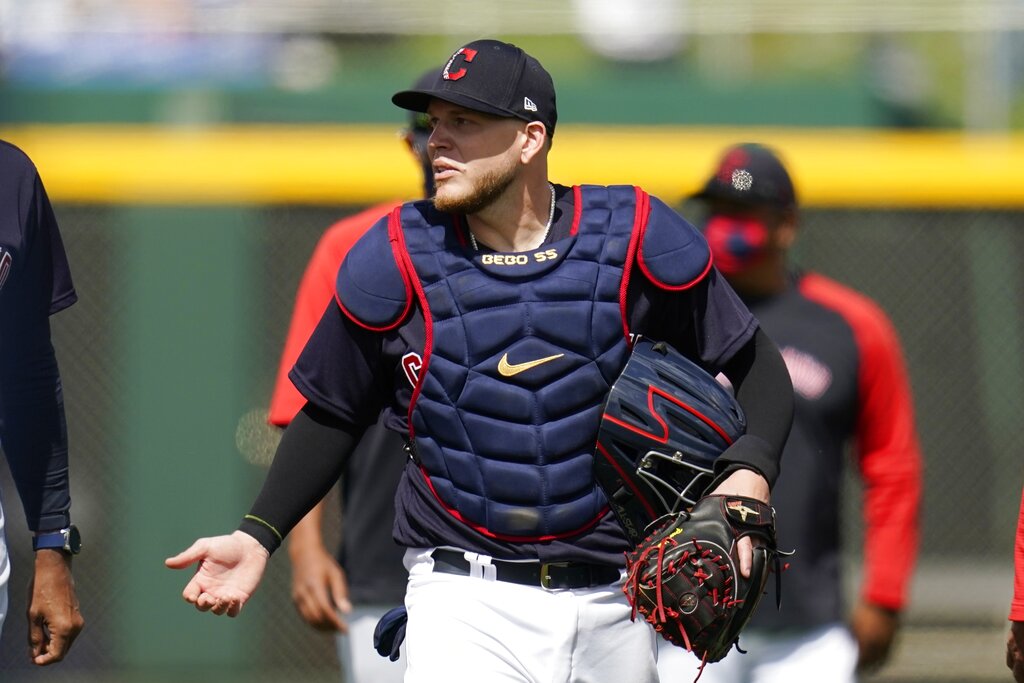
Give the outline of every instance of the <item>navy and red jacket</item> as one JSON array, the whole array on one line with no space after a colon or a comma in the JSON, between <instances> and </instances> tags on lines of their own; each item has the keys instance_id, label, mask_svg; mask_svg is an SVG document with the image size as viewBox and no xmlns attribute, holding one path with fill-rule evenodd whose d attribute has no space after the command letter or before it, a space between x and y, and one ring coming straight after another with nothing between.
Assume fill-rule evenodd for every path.
<instances>
[{"instance_id":1,"label":"navy and red jacket","mask_svg":"<svg viewBox=\"0 0 1024 683\"><path fill-rule=\"evenodd\" d=\"M853 462L863 483L864 567L861 597L866 602L897 611L905 606L918 548L918 515L921 493L921 459L915 426L911 392L900 343L892 324L881 308L867 297L820 274L794 274L787 289L777 296L744 300L781 351L793 382L795 401L793 425L783 455L786 465L772 493L772 504L776 508L779 546L797 550L782 578L782 610L760 609L751 620L754 628L807 628L842 621L840 492L850 443L853 447Z\"/></svg>"}]
</instances>

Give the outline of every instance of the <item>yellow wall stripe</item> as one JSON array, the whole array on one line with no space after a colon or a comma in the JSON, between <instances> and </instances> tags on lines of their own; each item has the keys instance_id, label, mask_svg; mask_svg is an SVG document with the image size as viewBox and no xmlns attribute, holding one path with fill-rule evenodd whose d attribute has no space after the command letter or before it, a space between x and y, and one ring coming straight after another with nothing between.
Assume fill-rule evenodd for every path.
<instances>
[{"instance_id":1,"label":"yellow wall stripe","mask_svg":"<svg viewBox=\"0 0 1024 683\"><path fill-rule=\"evenodd\" d=\"M392 127L375 125L287 126L224 126L191 128L109 125L0 127L0 137L20 146L34 159L54 200L67 202L200 204L233 203L360 204L418 194L418 172ZM1024 134L967 134L959 132L908 132L844 129L633 127L561 124L558 129L550 162L550 177L559 183L635 183L671 203L697 188L725 146L740 141L760 141L777 147L789 165L804 206L895 207L1024 207Z\"/></svg>"}]
</instances>

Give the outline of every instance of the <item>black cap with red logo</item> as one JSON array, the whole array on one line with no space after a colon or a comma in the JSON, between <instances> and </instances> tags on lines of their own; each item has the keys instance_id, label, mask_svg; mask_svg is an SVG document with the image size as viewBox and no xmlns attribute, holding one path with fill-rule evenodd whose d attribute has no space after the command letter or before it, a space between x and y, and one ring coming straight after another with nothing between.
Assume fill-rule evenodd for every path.
<instances>
[{"instance_id":1,"label":"black cap with red logo","mask_svg":"<svg viewBox=\"0 0 1024 683\"><path fill-rule=\"evenodd\" d=\"M794 187L789 174L776 154L765 146L754 143L744 143L729 148L722 156L714 173L707 181L701 191L694 195L694 199L710 200L714 199L748 205L767 205L782 209L795 207L796 199Z\"/></svg>"},{"instance_id":2,"label":"black cap with red logo","mask_svg":"<svg viewBox=\"0 0 1024 683\"><path fill-rule=\"evenodd\" d=\"M529 122L538 121L545 125L549 138L553 135L557 119L554 84L550 75L537 60L515 45L489 39L472 41L457 50L435 76L432 83L396 93L391 100L396 106L413 111L425 112L432 98L440 99L469 109L499 116L518 118Z\"/></svg>"}]
</instances>

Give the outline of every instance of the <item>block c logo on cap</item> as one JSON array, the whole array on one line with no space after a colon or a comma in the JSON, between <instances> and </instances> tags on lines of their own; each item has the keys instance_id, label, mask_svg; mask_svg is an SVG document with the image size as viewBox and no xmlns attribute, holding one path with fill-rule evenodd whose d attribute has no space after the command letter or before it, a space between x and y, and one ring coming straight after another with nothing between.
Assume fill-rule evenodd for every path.
<instances>
[{"instance_id":1,"label":"block c logo on cap","mask_svg":"<svg viewBox=\"0 0 1024 683\"><path fill-rule=\"evenodd\" d=\"M467 69L464 67L455 72L451 72L451 68L456 59L461 55L466 63L471 63L477 54L476 50L463 47L454 53L444 68L442 76L444 80L456 81L460 79L466 75Z\"/></svg>"}]
</instances>

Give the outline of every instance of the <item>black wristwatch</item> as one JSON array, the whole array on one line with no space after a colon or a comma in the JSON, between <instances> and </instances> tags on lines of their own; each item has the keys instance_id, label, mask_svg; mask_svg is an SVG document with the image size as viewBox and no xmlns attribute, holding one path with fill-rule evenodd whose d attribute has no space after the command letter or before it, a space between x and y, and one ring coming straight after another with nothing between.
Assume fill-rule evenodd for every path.
<instances>
[{"instance_id":1,"label":"black wristwatch","mask_svg":"<svg viewBox=\"0 0 1024 683\"><path fill-rule=\"evenodd\" d=\"M68 527L58 531L38 534L33 537L33 550L36 551L43 549L52 549L59 550L67 554L72 555L78 554L81 550L81 537L78 528L73 524Z\"/></svg>"}]
</instances>

